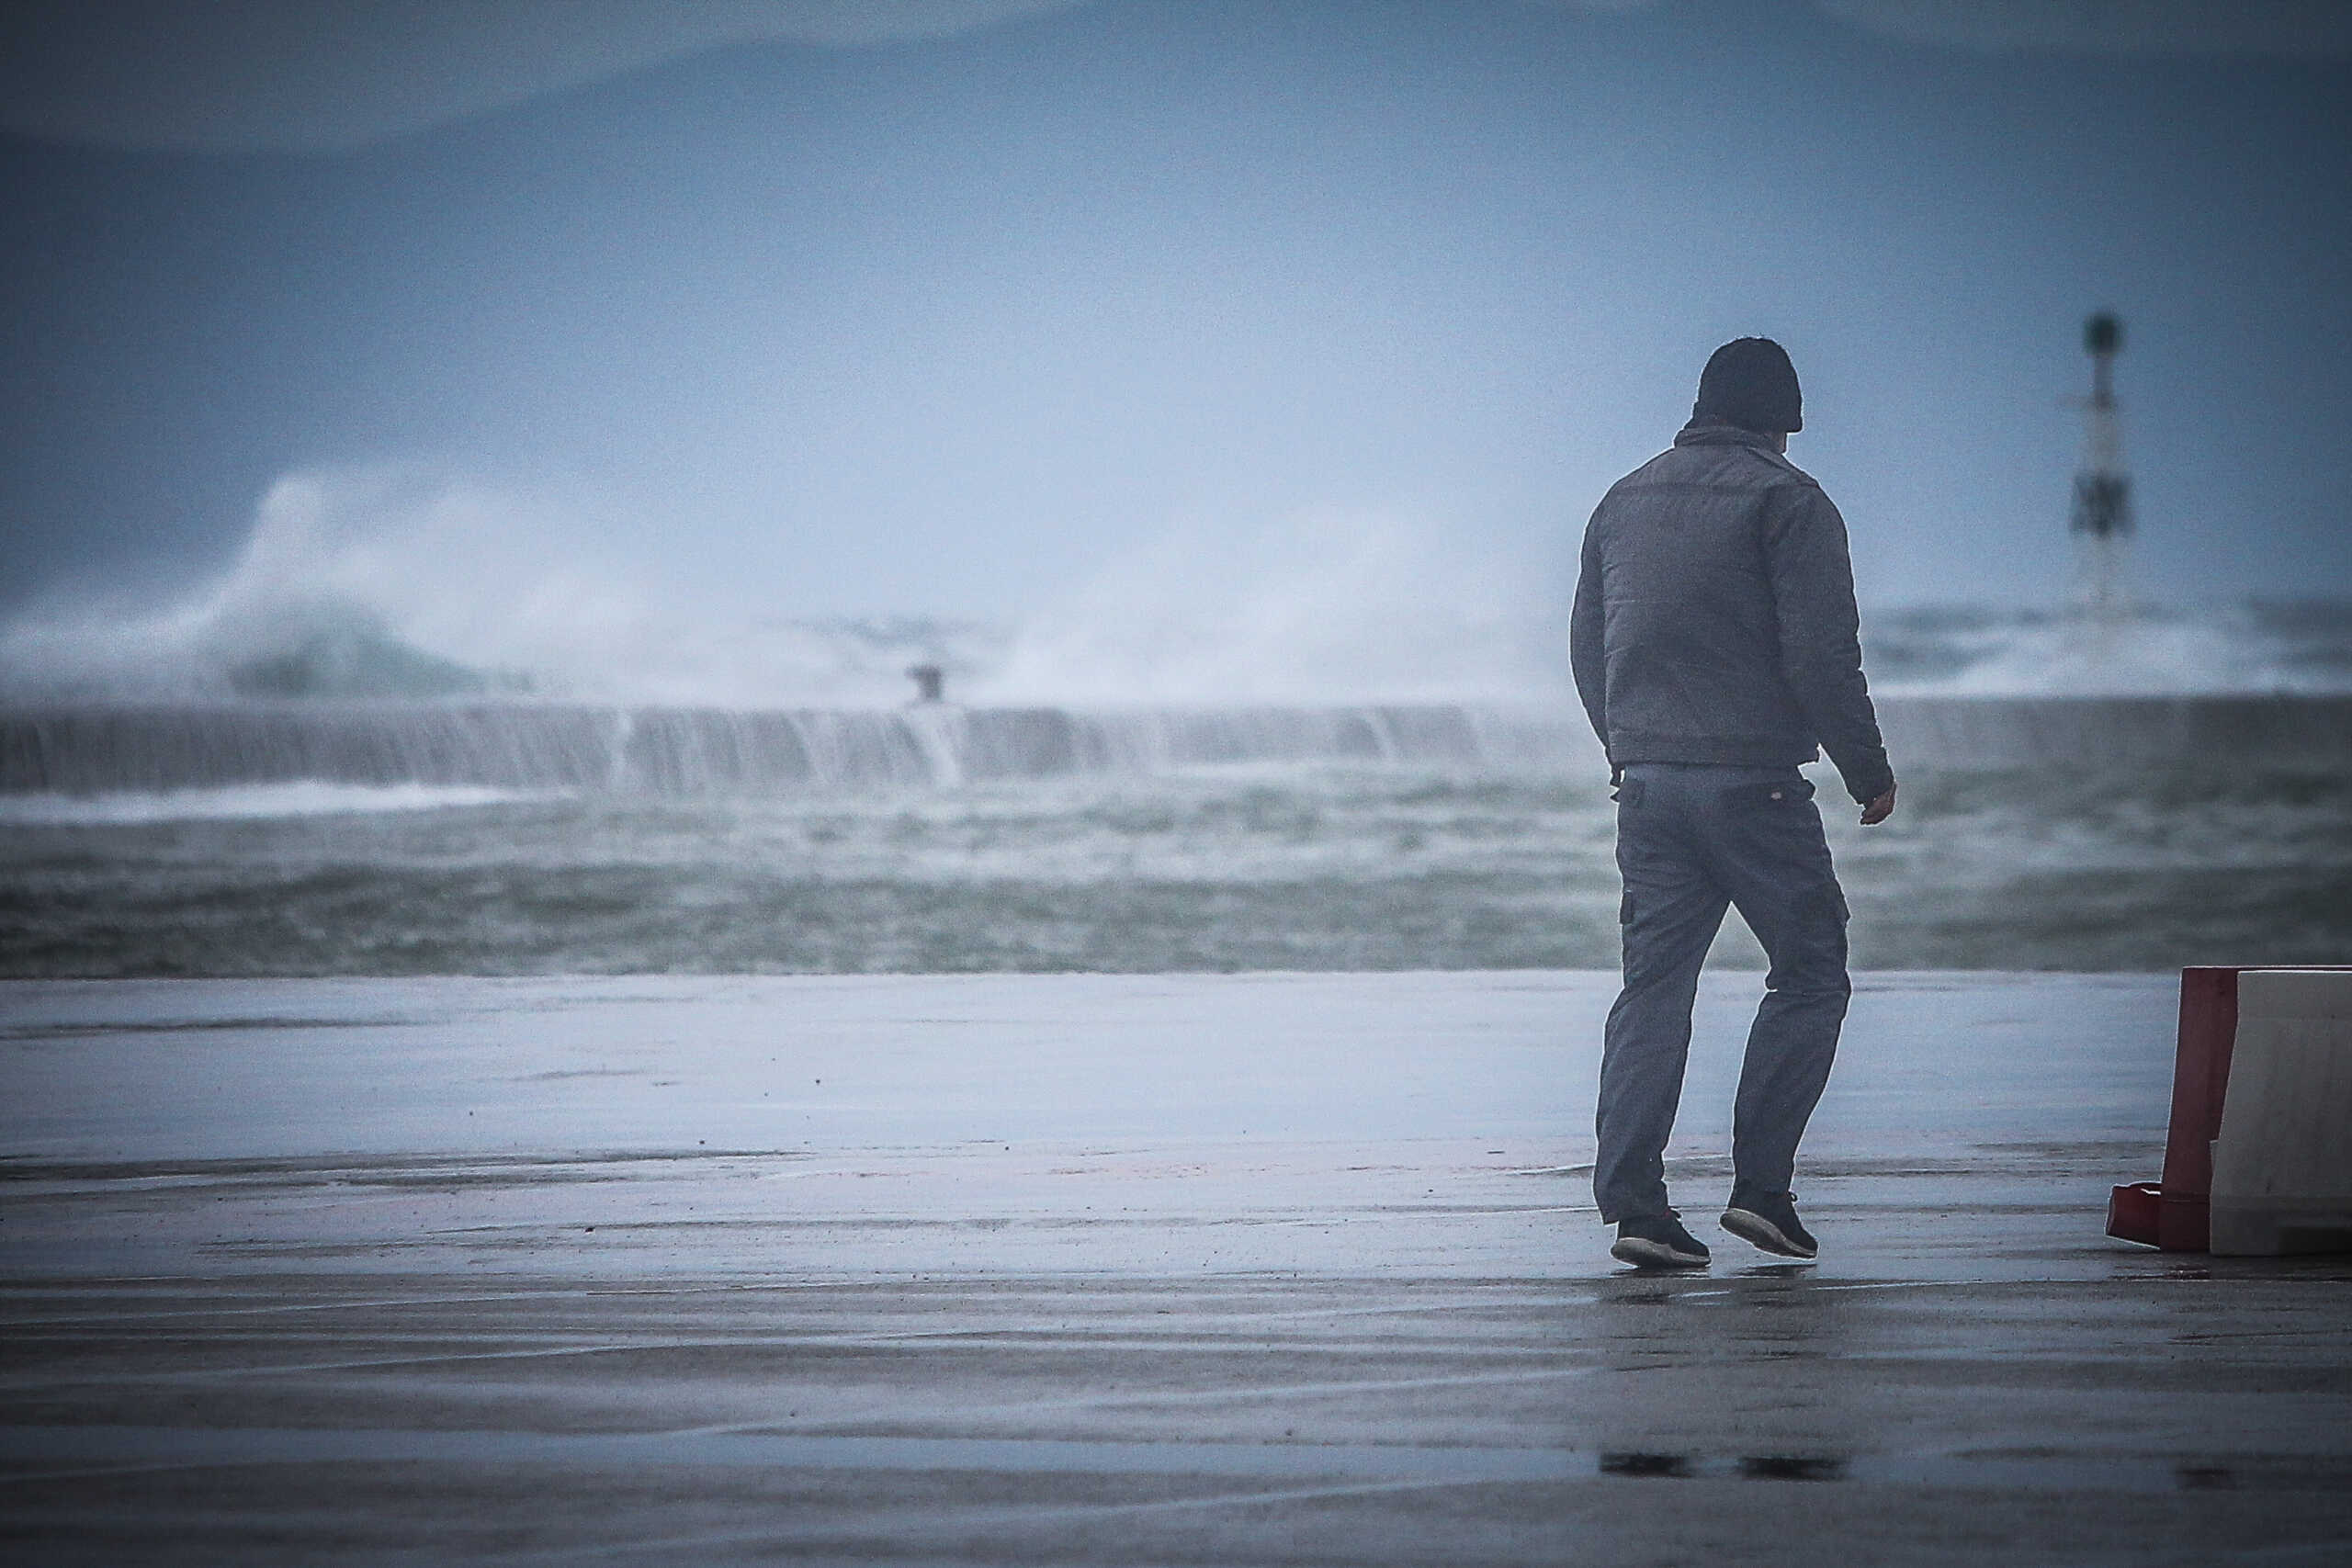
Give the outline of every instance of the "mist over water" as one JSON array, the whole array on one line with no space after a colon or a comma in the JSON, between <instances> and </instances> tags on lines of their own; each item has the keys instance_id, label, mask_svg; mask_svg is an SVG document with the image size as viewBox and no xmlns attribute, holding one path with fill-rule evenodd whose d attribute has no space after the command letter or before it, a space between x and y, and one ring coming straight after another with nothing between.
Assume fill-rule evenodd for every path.
<instances>
[{"instance_id":1,"label":"mist over water","mask_svg":"<svg viewBox=\"0 0 2352 1568\"><path fill-rule=\"evenodd\" d=\"M258 696L442 698L495 693L540 700L739 707L893 705L908 696L907 666L926 661L946 669L957 695L986 702L1229 703L1511 700L1555 695L1564 689L1556 646L1566 592L1555 578L1395 514L1316 511L1242 522L1175 523L1121 553L1082 588L1018 625L910 613L805 620L766 609L786 585L752 580L687 542L674 553L650 545L625 559L583 519L475 485L429 485L390 472L291 476L271 488L239 559L224 575L164 605L50 604L0 625L0 698L13 702L200 700Z\"/></svg>"},{"instance_id":2,"label":"mist over water","mask_svg":"<svg viewBox=\"0 0 2352 1568\"><path fill-rule=\"evenodd\" d=\"M768 609L783 586L745 577L680 519L676 551L642 539L626 554L598 520L560 502L390 468L289 475L269 489L242 553L225 572L162 603L50 603L0 622L0 701L13 705L311 699L482 699L746 709L894 706L910 695L909 666L941 665L956 698L979 704L1218 706L1351 703L1572 704L1564 646L1575 540L1521 553L1405 513L1322 508L1262 518L1180 520L1144 534L1077 589L1017 621L949 617L902 605L865 617L797 618ZM2110 624L2056 608L1951 604L1865 612L1865 648L1876 691L1963 695L2150 695L2352 692L2352 600L2145 608Z\"/></svg>"}]
</instances>

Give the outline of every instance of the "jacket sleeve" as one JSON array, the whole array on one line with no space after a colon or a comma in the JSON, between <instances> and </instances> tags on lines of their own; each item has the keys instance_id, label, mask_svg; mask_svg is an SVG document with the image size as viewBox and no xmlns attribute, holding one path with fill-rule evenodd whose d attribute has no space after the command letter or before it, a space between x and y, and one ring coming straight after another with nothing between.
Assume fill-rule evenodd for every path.
<instances>
[{"instance_id":1,"label":"jacket sleeve","mask_svg":"<svg viewBox=\"0 0 2352 1568\"><path fill-rule=\"evenodd\" d=\"M1802 483L1779 488L1766 542L1767 567L1773 592L1783 674L1807 721L1857 803L1866 803L1884 794L1894 783L1862 670L1857 610L1846 527L1836 507L1815 485Z\"/></svg>"},{"instance_id":2,"label":"jacket sleeve","mask_svg":"<svg viewBox=\"0 0 2352 1568\"><path fill-rule=\"evenodd\" d=\"M1577 693L1592 727L1606 751L1609 744L1605 688L1605 622L1597 525L1598 510L1584 536L1569 626L1570 662Z\"/></svg>"}]
</instances>

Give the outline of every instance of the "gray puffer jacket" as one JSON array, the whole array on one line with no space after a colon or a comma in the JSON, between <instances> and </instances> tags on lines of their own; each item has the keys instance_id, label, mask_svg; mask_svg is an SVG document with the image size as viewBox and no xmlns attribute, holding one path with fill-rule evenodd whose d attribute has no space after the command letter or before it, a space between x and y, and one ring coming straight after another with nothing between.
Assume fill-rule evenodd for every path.
<instances>
[{"instance_id":1,"label":"gray puffer jacket","mask_svg":"<svg viewBox=\"0 0 2352 1568\"><path fill-rule=\"evenodd\" d=\"M1773 765L1810 762L1825 749L1857 802L1874 800L1894 784L1861 669L1857 612L1844 522L1817 483L1774 449L1776 438L1722 423L1694 423L1678 434L1674 446L1611 487L1587 528L1570 629L1572 664L1579 694L1614 768L1639 761Z\"/></svg>"}]
</instances>

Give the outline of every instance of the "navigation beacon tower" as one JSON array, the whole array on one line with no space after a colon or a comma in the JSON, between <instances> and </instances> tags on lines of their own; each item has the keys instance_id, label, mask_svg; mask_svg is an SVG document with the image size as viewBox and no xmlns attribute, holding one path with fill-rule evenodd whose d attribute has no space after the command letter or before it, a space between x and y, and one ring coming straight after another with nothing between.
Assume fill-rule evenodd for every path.
<instances>
[{"instance_id":1,"label":"navigation beacon tower","mask_svg":"<svg viewBox=\"0 0 2352 1568\"><path fill-rule=\"evenodd\" d=\"M2130 614L2123 581L2126 551L2133 528L2130 478L2123 468L2120 429L2112 384L2112 366L2123 340L2120 320L2110 311L2098 311L2086 320L2083 340L2093 363L2093 389L2086 405L2084 455L2074 481L2071 529L2082 546L2086 610L2096 625L2109 627Z\"/></svg>"}]
</instances>

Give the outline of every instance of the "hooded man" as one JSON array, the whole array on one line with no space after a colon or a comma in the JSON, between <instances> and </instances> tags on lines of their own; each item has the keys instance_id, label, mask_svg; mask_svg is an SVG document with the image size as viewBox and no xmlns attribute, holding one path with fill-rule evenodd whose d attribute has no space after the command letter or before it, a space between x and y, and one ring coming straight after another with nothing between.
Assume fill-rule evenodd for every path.
<instances>
[{"instance_id":1,"label":"hooded man","mask_svg":"<svg viewBox=\"0 0 2352 1568\"><path fill-rule=\"evenodd\" d=\"M1896 790L1862 673L1854 591L1844 521L1816 482L1785 457L1788 434L1803 429L1800 385L1786 352L1770 338L1741 338L1717 349L1704 367L1692 416L1669 449L1613 485L1586 531L1569 635L1577 692L1608 754L1617 803L1623 986L1608 1017L1599 1098L1594 1188L1602 1220L1618 1227L1611 1256L1640 1268L1700 1268L1710 1259L1669 1204L1662 1158L1680 1098L1699 969L1728 907L1736 907L1770 958L1765 994L1749 1033L1735 1109L1733 1190L1721 1222L1725 1230L1772 1254L1811 1259L1817 1246L1797 1218L1791 1186L1797 1145L1827 1078L1849 998L1845 902L1802 765L1826 751L1870 827L1892 815Z\"/></svg>"}]
</instances>

